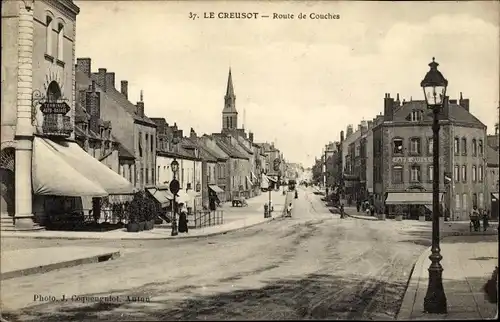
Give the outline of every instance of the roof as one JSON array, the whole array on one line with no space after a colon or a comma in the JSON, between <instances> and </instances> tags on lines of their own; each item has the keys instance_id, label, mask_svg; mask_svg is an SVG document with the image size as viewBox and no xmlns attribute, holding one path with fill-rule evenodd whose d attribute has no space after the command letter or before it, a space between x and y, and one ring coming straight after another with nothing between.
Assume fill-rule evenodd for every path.
<instances>
[{"instance_id":1,"label":"roof","mask_svg":"<svg viewBox=\"0 0 500 322\"><path fill-rule=\"evenodd\" d=\"M205 144L202 138L198 137L190 140L195 140L198 145L199 146L215 160L218 161L224 161L228 159L227 155L226 155L215 150Z\"/></svg>"},{"instance_id":2,"label":"roof","mask_svg":"<svg viewBox=\"0 0 500 322\"><path fill-rule=\"evenodd\" d=\"M488 145L494 149L494 150L498 150L499 146L499 144L498 135L488 135L487 138L487 145Z\"/></svg>"},{"instance_id":3,"label":"roof","mask_svg":"<svg viewBox=\"0 0 500 322\"><path fill-rule=\"evenodd\" d=\"M120 158L124 158L135 159L134 154L132 153L120 143L119 142L118 153L119 151L119 156Z\"/></svg>"},{"instance_id":4,"label":"roof","mask_svg":"<svg viewBox=\"0 0 500 322\"><path fill-rule=\"evenodd\" d=\"M203 145L199 143L197 138L185 138L198 148L200 158L205 161L212 162L216 162L218 161L217 158L212 155Z\"/></svg>"},{"instance_id":5,"label":"roof","mask_svg":"<svg viewBox=\"0 0 500 322\"><path fill-rule=\"evenodd\" d=\"M218 158L222 160L226 160L230 158L230 156L219 147L213 137L205 134L202 138L199 138L199 140L209 151L213 152L212 154L216 156ZM213 146L208 146L203 138L206 138L216 144Z\"/></svg>"},{"instance_id":6,"label":"roof","mask_svg":"<svg viewBox=\"0 0 500 322\"><path fill-rule=\"evenodd\" d=\"M248 148L247 147L244 142L246 139L241 136L237 135L233 136L235 137L242 148L249 154L254 154L253 150Z\"/></svg>"},{"instance_id":7,"label":"roof","mask_svg":"<svg viewBox=\"0 0 500 322\"><path fill-rule=\"evenodd\" d=\"M499 167L499 157L498 153L494 148L487 144L486 147L486 154L487 166Z\"/></svg>"},{"instance_id":8,"label":"roof","mask_svg":"<svg viewBox=\"0 0 500 322\"><path fill-rule=\"evenodd\" d=\"M222 150L232 158L244 159L248 159L248 157L247 157L241 153L231 145L229 145L223 141L224 140L216 136L213 136L213 138L217 144L221 149Z\"/></svg>"},{"instance_id":9,"label":"roof","mask_svg":"<svg viewBox=\"0 0 500 322\"><path fill-rule=\"evenodd\" d=\"M126 98L122 93L118 91L113 87L109 88L106 88L106 91L102 91L104 95L113 100L129 114L136 120L144 122L149 124L156 127L156 123L151 120L146 116L140 116L136 113L137 107ZM97 81L97 75L92 73L92 77L90 81L93 80ZM84 75L79 77L87 77L83 72L79 72Z\"/></svg>"},{"instance_id":10,"label":"roof","mask_svg":"<svg viewBox=\"0 0 500 322\"><path fill-rule=\"evenodd\" d=\"M432 121L433 117L432 112L427 110L426 102L422 100L416 100L412 101L406 102L395 110L393 120L397 122L404 122L409 120L410 113L415 109L424 110L424 121ZM453 122L464 122L481 126L485 127L484 123L483 123L472 114L464 108L458 104L453 103L449 103L449 120Z\"/></svg>"}]
</instances>

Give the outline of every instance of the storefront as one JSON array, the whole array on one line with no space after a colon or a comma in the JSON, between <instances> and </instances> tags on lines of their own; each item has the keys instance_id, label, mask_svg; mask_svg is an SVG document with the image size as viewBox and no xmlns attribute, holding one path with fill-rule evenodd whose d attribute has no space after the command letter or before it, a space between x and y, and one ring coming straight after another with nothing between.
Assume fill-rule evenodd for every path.
<instances>
[{"instance_id":1,"label":"storefront","mask_svg":"<svg viewBox=\"0 0 500 322\"><path fill-rule=\"evenodd\" d=\"M398 215L402 215L406 219L419 219L420 216L424 216L429 217L432 213L433 196L432 192L420 191L409 191L405 192L389 192L385 201L386 214L390 217ZM440 192L440 205L441 205L443 194Z\"/></svg>"},{"instance_id":2,"label":"storefront","mask_svg":"<svg viewBox=\"0 0 500 322\"><path fill-rule=\"evenodd\" d=\"M110 212L115 204L122 204L131 200L134 190L130 182L88 154L73 141L55 141L46 137L35 136L33 140L32 161L32 166L33 210L35 222L43 225L64 216L78 216L84 220L100 219L102 215Z\"/></svg>"},{"instance_id":3,"label":"storefront","mask_svg":"<svg viewBox=\"0 0 500 322\"><path fill-rule=\"evenodd\" d=\"M221 204L225 202L225 192L223 189L216 185L209 185L209 198L210 200L214 199L215 201L215 197L219 200Z\"/></svg>"}]
</instances>

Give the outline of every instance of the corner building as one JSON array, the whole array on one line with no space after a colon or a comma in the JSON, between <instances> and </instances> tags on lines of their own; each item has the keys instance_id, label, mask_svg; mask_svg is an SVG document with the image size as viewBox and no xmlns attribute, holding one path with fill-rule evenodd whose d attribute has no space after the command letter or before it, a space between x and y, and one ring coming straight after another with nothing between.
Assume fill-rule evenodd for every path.
<instances>
[{"instance_id":1,"label":"corner building","mask_svg":"<svg viewBox=\"0 0 500 322\"><path fill-rule=\"evenodd\" d=\"M433 114L427 107L425 101L400 102L399 97L395 100L387 93L384 99L384 120L375 126L373 132L373 175L375 203L384 208L387 215L403 214L404 217L416 219L420 216L432 214L433 151L432 128ZM450 100L447 96L440 117L440 139L439 143L440 157L440 202L442 214L452 220L466 220L474 205L483 210L487 207L486 202L487 189L484 176L486 167L485 158L486 126L469 112L469 99L463 99L460 92L460 100Z\"/></svg>"}]
</instances>

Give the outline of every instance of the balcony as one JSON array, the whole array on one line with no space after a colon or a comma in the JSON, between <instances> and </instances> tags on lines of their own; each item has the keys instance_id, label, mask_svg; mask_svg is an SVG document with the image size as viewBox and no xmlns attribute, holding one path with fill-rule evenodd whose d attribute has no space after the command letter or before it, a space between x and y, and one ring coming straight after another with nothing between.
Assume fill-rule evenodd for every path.
<instances>
[{"instance_id":1,"label":"balcony","mask_svg":"<svg viewBox=\"0 0 500 322\"><path fill-rule=\"evenodd\" d=\"M64 138L68 138L73 131L73 127L71 123L71 119L70 116L66 116L59 114L44 114L43 119L42 130L43 134L49 137Z\"/></svg>"}]
</instances>

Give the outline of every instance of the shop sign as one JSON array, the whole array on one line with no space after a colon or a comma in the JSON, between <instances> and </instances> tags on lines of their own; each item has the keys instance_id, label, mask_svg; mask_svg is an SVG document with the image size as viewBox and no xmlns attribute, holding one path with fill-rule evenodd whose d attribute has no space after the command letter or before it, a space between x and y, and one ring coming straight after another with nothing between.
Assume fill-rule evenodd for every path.
<instances>
[{"instance_id":1,"label":"shop sign","mask_svg":"<svg viewBox=\"0 0 500 322\"><path fill-rule=\"evenodd\" d=\"M40 109L43 114L62 114L64 115L69 112L70 108L68 104L65 102L44 102L43 104L42 102Z\"/></svg>"},{"instance_id":2,"label":"shop sign","mask_svg":"<svg viewBox=\"0 0 500 322\"><path fill-rule=\"evenodd\" d=\"M393 163L432 163L433 161L433 157L431 156L425 157L411 156L409 157L393 157L392 160ZM442 156L439 158L441 163L444 159Z\"/></svg>"}]
</instances>

